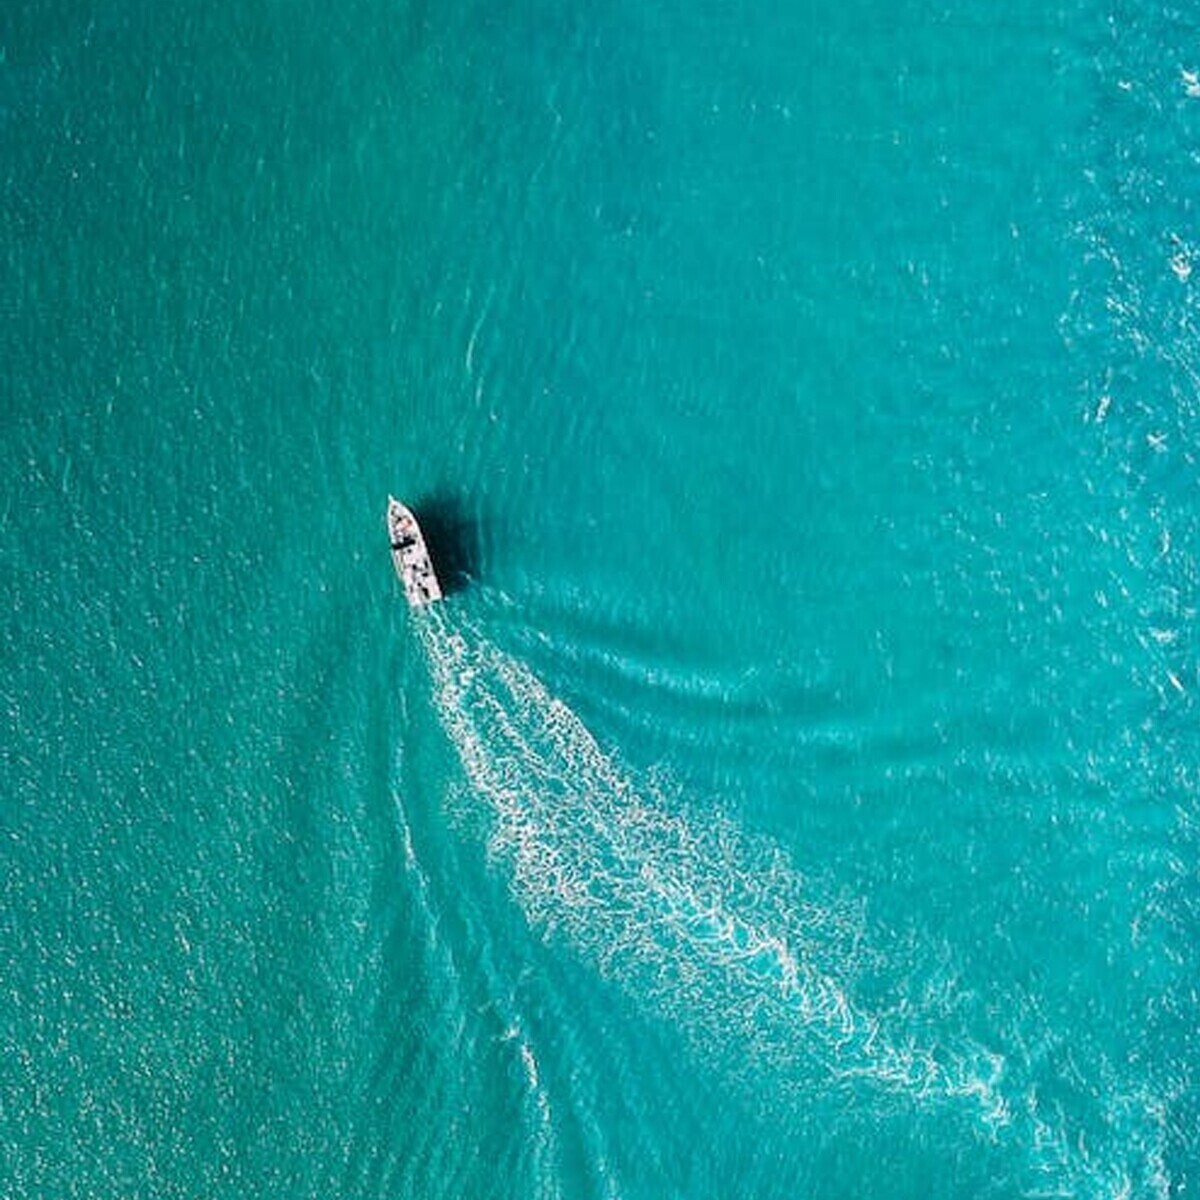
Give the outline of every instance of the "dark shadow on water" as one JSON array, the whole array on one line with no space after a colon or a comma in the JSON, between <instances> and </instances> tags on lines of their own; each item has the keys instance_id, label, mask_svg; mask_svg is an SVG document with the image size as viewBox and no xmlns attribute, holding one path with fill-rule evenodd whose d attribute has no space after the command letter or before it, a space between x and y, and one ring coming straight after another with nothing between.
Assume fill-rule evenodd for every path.
<instances>
[{"instance_id":1,"label":"dark shadow on water","mask_svg":"<svg viewBox=\"0 0 1200 1200\"><path fill-rule=\"evenodd\" d=\"M445 594L450 595L460 592L478 577L481 543L479 523L469 516L460 497L448 492L439 492L423 498L413 509L423 534L437 575Z\"/></svg>"}]
</instances>

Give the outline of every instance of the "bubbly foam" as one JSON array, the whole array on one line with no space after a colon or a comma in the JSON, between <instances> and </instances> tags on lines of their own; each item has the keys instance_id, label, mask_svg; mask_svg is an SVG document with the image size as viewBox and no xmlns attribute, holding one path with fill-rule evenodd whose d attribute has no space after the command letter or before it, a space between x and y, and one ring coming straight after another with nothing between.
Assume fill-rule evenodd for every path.
<instances>
[{"instance_id":1,"label":"bubbly foam","mask_svg":"<svg viewBox=\"0 0 1200 1200\"><path fill-rule=\"evenodd\" d=\"M666 785L636 782L599 745L575 713L525 666L496 647L469 623L433 610L420 624L440 719L461 760L470 801L486 808L491 858L508 874L511 892L532 927L567 942L598 970L666 1017L699 1047L747 1062L751 1071L773 1070L772 1088L853 1087L858 1103L949 1108L972 1119L983 1137L1019 1146L1041 1194L1114 1196L1129 1186L1124 1170L1074 1146L1061 1114L1040 1112L1032 1084L1005 1078L1005 1057L969 1038L929 1042L940 1008L935 994L916 1004L910 999L880 1010L856 998L855 980L868 938L860 906L822 901L780 849L747 837L731 820L716 813L694 814ZM536 1072L524 1058L532 1091L542 1092Z\"/></svg>"},{"instance_id":2,"label":"bubbly foam","mask_svg":"<svg viewBox=\"0 0 1200 1200\"><path fill-rule=\"evenodd\" d=\"M693 820L658 787L634 783L599 746L578 717L525 667L467 627L453 629L441 618L422 622L439 715L462 760L472 795L486 803L492 821L489 851L510 872L512 892L532 926L564 937L608 976L631 986L704 1040L715 1031L747 1041L779 1063L834 1080L871 1082L912 1096L968 1099L994 1127L1008 1123L1007 1109L997 1087L1003 1066L1000 1056L978 1047L921 1049L912 1039L890 1037L879 1017L855 1002L838 967L849 973L864 933L859 909L820 904L782 852L750 842L731 822L712 813Z\"/></svg>"}]
</instances>

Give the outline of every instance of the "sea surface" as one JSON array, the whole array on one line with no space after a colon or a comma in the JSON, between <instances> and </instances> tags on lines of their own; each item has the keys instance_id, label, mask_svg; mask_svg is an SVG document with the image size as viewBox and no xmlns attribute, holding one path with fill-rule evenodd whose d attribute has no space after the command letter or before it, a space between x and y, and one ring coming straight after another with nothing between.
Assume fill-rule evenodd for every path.
<instances>
[{"instance_id":1,"label":"sea surface","mask_svg":"<svg viewBox=\"0 0 1200 1200\"><path fill-rule=\"evenodd\" d=\"M209 0L9 0L0 11L0 1189L5 1199L88 1198L455 1200L771 1200L1193 1196L1200 1183L1200 9L1159 0L736 2L729 0ZM389 491L415 505L453 594L444 605L410 614L390 565L382 520Z\"/></svg>"}]
</instances>

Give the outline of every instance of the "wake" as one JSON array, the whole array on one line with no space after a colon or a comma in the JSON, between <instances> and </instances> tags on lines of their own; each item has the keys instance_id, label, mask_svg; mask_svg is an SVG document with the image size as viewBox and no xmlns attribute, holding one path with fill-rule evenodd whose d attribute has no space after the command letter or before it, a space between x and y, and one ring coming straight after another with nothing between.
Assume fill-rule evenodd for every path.
<instances>
[{"instance_id":1,"label":"wake","mask_svg":"<svg viewBox=\"0 0 1200 1200\"><path fill-rule=\"evenodd\" d=\"M602 750L579 718L524 665L496 648L471 624L431 609L418 624L433 680L435 709L463 765L472 804L484 806L490 856L507 874L512 895L532 927L567 942L596 969L666 1017L701 1051L748 1063L755 1073L771 1063L774 1088L849 1088L879 1106L950 1107L970 1119L988 1140L1017 1138L1041 1183L1058 1184L1038 1195L1124 1195L1124 1172L1080 1161L1061 1130L1046 1124L1024 1100L1015 1117L1001 1087L1003 1056L965 1037L931 1042L933 1028L944 1029L934 998L924 1008L906 999L880 1011L854 997L858 960L870 956L860 907L821 901L779 848L749 838L725 817L705 813L701 820L665 789L632 779Z\"/></svg>"},{"instance_id":2,"label":"wake","mask_svg":"<svg viewBox=\"0 0 1200 1200\"><path fill-rule=\"evenodd\" d=\"M635 785L600 748L581 720L525 667L468 627L452 630L440 613L421 623L440 718L460 757L473 797L485 801L491 821L489 850L511 875L511 890L531 925L566 938L604 974L632 987L705 1040L715 1032L753 1043L761 1053L833 1080L871 1080L887 1088L924 1097L970 1097L988 1124L1004 1125L1009 1117L996 1087L1001 1059L977 1047L938 1052L888 1037L878 1018L856 1005L835 972L862 940L861 914L848 906L822 906L808 896L804 881L778 850L752 843L721 816L691 821L653 785Z\"/></svg>"}]
</instances>

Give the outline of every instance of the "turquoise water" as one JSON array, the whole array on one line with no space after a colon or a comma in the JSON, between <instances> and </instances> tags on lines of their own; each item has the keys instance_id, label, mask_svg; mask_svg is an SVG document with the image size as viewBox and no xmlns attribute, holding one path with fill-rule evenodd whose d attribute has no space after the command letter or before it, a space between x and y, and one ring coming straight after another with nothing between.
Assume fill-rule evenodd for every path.
<instances>
[{"instance_id":1,"label":"turquoise water","mask_svg":"<svg viewBox=\"0 0 1200 1200\"><path fill-rule=\"evenodd\" d=\"M282 3L92 6L58 0L0 14L1 547L7 593L0 664L0 1193L28 1197L1169 1197L1200 1182L1197 567L1200 394L1195 163L1200 124L1200 17L1160 4L879 5ZM389 490L415 503L462 588L440 608L410 616L389 565L381 517Z\"/></svg>"}]
</instances>

